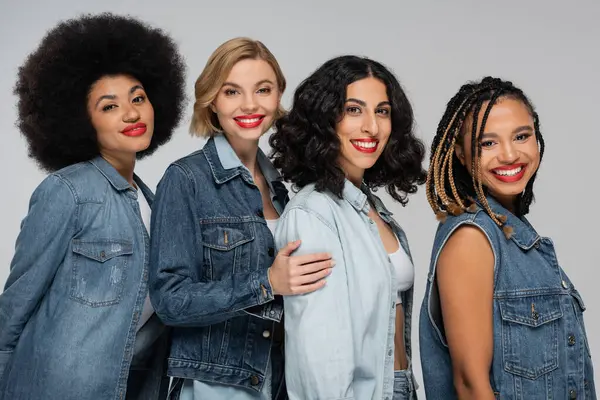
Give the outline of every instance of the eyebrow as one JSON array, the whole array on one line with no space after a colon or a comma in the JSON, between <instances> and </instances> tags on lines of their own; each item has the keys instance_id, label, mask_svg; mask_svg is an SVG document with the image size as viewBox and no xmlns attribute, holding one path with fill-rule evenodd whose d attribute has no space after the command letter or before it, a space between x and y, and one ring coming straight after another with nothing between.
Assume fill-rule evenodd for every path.
<instances>
[{"instance_id":1,"label":"eyebrow","mask_svg":"<svg viewBox=\"0 0 600 400\"><path fill-rule=\"evenodd\" d=\"M109 94L111 95L103 95L96 101L95 106L96 108L102 100L114 100L118 97L115 95ZM142 85L137 84L133 86L129 89L129 94L133 94L137 89L145 90Z\"/></svg>"},{"instance_id":2,"label":"eyebrow","mask_svg":"<svg viewBox=\"0 0 600 400\"><path fill-rule=\"evenodd\" d=\"M366 102L365 102L362 100L354 98L349 98L345 100L347 101L345 102L354 102L364 107L368 106L367 105ZM391 103L388 101L383 101L378 104L377 107L385 106L386 105L391 106Z\"/></svg>"},{"instance_id":3,"label":"eyebrow","mask_svg":"<svg viewBox=\"0 0 600 400\"><path fill-rule=\"evenodd\" d=\"M262 79L264 80L258 81L255 85L255 87L259 86L265 83L269 83L270 84L275 85L271 80L267 79ZM222 86L222 87L226 86L230 86L241 89L241 86L235 83L231 82L224 82Z\"/></svg>"},{"instance_id":4,"label":"eyebrow","mask_svg":"<svg viewBox=\"0 0 600 400\"><path fill-rule=\"evenodd\" d=\"M534 130L531 126L527 125L523 125L518 127L513 130L512 134L520 133L526 131L533 132ZM497 138L500 136L496 133L492 132L487 132L482 134L480 139L482 140L484 139Z\"/></svg>"}]
</instances>

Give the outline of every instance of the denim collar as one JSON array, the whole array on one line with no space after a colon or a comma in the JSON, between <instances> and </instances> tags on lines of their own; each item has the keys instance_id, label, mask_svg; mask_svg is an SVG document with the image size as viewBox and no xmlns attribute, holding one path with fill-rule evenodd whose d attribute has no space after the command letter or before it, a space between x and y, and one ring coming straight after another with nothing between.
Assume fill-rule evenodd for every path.
<instances>
[{"instance_id":1,"label":"denim collar","mask_svg":"<svg viewBox=\"0 0 600 400\"><path fill-rule=\"evenodd\" d=\"M97 168L100 172L109 182L116 191L125 191L132 188L132 186L110 163L100 156L88 161ZM150 206L152 206L154 198L154 195L147 185L134 172L133 179ZM136 190L132 191L133 197L137 198L138 194Z\"/></svg>"},{"instance_id":2,"label":"denim collar","mask_svg":"<svg viewBox=\"0 0 600 400\"><path fill-rule=\"evenodd\" d=\"M536 242L540 239L540 237L533 227L525 217L520 218L515 215L502 206L496 199L491 196L486 196L487 200L490 207L493 212L507 217L506 225L511 227L513 231L510 239L522 249L527 250L533 247ZM485 211L478 201L477 206L485 212Z\"/></svg>"},{"instance_id":3,"label":"denim collar","mask_svg":"<svg viewBox=\"0 0 600 400\"><path fill-rule=\"evenodd\" d=\"M123 191L132 188L130 184L110 163L100 156L88 161L97 168L100 172L109 182L117 191Z\"/></svg>"},{"instance_id":4,"label":"denim collar","mask_svg":"<svg viewBox=\"0 0 600 400\"><path fill-rule=\"evenodd\" d=\"M213 177L217 184L222 184L230 180L239 175L248 183L255 184L249 171L242 163L224 135L220 134L212 137L208 140L203 149L205 155L210 166ZM257 162L273 196L271 200L279 202L278 211L281 214L285 205L289 199L287 189L283 183L282 177L262 150L259 147L257 155Z\"/></svg>"},{"instance_id":5,"label":"denim collar","mask_svg":"<svg viewBox=\"0 0 600 400\"><path fill-rule=\"evenodd\" d=\"M377 213L380 215L388 217L393 214L386 208L381 200L377 196L373 195L371 191L363 181L360 188L357 187L347 179L345 179L342 193L342 197L347 201L358 211L368 213L370 207L369 203L373 205Z\"/></svg>"}]
</instances>

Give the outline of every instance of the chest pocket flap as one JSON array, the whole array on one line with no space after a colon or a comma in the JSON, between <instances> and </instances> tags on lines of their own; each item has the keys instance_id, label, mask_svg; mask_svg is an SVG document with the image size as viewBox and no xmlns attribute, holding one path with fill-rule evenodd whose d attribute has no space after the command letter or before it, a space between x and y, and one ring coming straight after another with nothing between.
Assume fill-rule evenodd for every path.
<instances>
[{"instance_id":1,"label":"chest pocket flap","mask_svg":"<svg viewBox=\"0 0 600 400\"><path fill-rule=\"evenodd\" d=\"M232 223L228 224L218 223L213 223L211 224L204 224L202 227L202 237L203 245L212 249L223 251L229 251L241 245L252 241L255 237L251 223Z\"/></svg>"},{"instance_id":2,"label":"chest pocket flap","mask_svg":"<svg viewBox=\"0 0 600 400\"><path fill-rule=\"evenodd\" d=\"M107 240L91 241L73 240L73 252L93 260L103 263L115 257L123 255L129 255L133 253L133 246L130 241L120 240Z\"/></svg>"},{"instance_id":3,"label":"chest pocket flap","mask_svg":"<svg viewBox=\"0 0 600 400\"><path fill-rule=\"evenodd\" d=\"M541 296L539 297L521 297L499 300L501 316L504 321L527 325L531 327L537 327L551 321L561 318L563 314L560 304L559 296Z\"/></svg>"}]
</instances>

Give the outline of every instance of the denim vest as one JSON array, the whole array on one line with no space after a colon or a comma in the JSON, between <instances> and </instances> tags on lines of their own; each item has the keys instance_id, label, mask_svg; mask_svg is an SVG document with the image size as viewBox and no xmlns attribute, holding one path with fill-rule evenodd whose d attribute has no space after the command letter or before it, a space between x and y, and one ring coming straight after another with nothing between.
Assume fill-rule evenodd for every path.
<instances>
[{"instance_id":1,"label":"denim vest","mask_svg":"<svg viewBox=\"0 0 600 400\"><path fill-rule=\"evenodd\" d=\"M150 293L152 302L157 314L166 325L173 326L168 371L169 376L240 386L260 392L264 383L276 326L282 318L283 306L281 296L274 296L267 274L276 254L273 238L264 218L261 194L250 173L241 163L224 136L219 135L209 139L202 149L175 162L169 166L158 186L152 214ZM274 206L280 214L288 199L287 190L267 157L259 149L258 162L273 195L272 200Z\"/></svg>"},{"instance_id":2,"label":"denim vest","mask_svg":"<svg viewBox=\"0 0 600 400\"><path fill-rule=\"evenodd\" d=\"M136 329L147 292L147 278L149 239L143 224L137 200L137 191L105 160L99 157L90 161L72 165L50 175L39 185L32 196L27 217L23 220L5 290L0 297L0 400L47 399L156 399L166 394L166 380L161 379L162 363L154 345L165 341L156 339L166 330L156 317L150 319L138 333ZM126 394L132 359L135 365L136 387ZM135 180L151 205L153 195L137 176Z\"/></svg>"},{"instance_id":3,"label":"denim vest","mask_svg":"<svg viewBox=\"0 0 600 400\"><path fill-rule=\"evenodd\" d=\"M346 179L341 199L329 192L317 192L313 184L305 186L291 199L276 229L276 244L280 248L290 241L303 240L295 255L330 252L336 263L323 288L309 294L285 297L286 365L286 382L290 400L321 399L392 400L394 385L394 343L397 294L395 272L374 221L367 216L372 203L381 218L388 223L398 238L403 249L410 256L410 250L404 232L377 196L364 186L360 190ZM407 357L411 358L411 327L413 292L412 287L401 294L405 322L404 335Z\"/></svg>"},{"instance_id":4,"label":"denim vest","mask_svg":"<svg viewBox=\"0 0 600 400\"><path fill-rule=\"evenodd\" d=\"M507 225L513 228L511 239L506 239L503 232L480 207L473 213L465 213L456 217L450 216L445 223L439 225L435 239L425 297L421 308L420 321L420 352L427 400L456 399L450 355L445 337L435 277L437 261L443 247L453 232L462 225L476 226L487 236L494 254L493 331L493 358L489 376L491 385L498 399L596 399L591 358L583 320L584 304L580 295L559 264L550 238L540 237L525 218L520 219L506 210L492 198L487 198L492 210L508 217Z\"/></svg>"}]
</instances>

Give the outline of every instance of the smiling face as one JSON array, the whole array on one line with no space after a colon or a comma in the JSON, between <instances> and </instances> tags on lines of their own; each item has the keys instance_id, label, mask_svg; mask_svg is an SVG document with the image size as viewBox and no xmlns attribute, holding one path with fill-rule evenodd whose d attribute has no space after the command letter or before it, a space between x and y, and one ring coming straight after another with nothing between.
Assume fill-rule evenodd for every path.
<instances>
[{"instance_id":1,"label":"smiling face","mask_svg":"<svg viewBox=\"0 0 600 400\"><path fill-rule=\"evenodd\" d=\"M257 141L272 125L280 103L281 94L278 88L278 83L274 70L266 61L259 59L244 59L235 64L221 88L211 107L212 111L216 113L220 125L224 133L230 141Z\"/></svg>"},{"instance_id":2,"label":"smiling face","mask_svg":"<svg viewBox=\"0 0 600 400\"><path fill-rule=\"evenodd\" d=\"M148 148L151 141L154 129L154 110L140 82L132 77L124 75L104 76L93 84L89 93L87 106L93 127L96 131L100 154L105 158L110 160L135 158L136 154Z\"/></svg>"},{"instance_id":3,"label":"smiling face","mask_svg":"<svg viewBox=\"0 0 600 400\"><path fill-rule=\"evenodd\" d=\"M361 182L365 171L374 165L382 153L390 136L392 127L391 118L391 106L388 98L385 84L376 78L369 77L354 82L347 87L342 120L336 125L336 132L340 141L340 154L338 160L339 165L344 171L348 179L358 186Z\"/></svg>"},{"instance_id":4,"label":"smiling face","mask_svg":"<svg viewBox=\"0 0 600 400\"><path fill-rule=\"evenodd\" d=\"M521 101L508 97L499 99L493 106L490 112L482 135L477 138L481 147L480 154L480 177L481 181L495 198L508 209L512 211L516 197L523 192L527 184L539 167L540 161L540 151L535 135L534 121L530 111ZM463 143L456 145L455 152L462 164L466 166L472 175L471 135L468 131L463 137ZM480 126L488 102L482 104L478 125ZM467 118L464 125L470 127L472 122Z\"/></svg>"}]
</instances>

